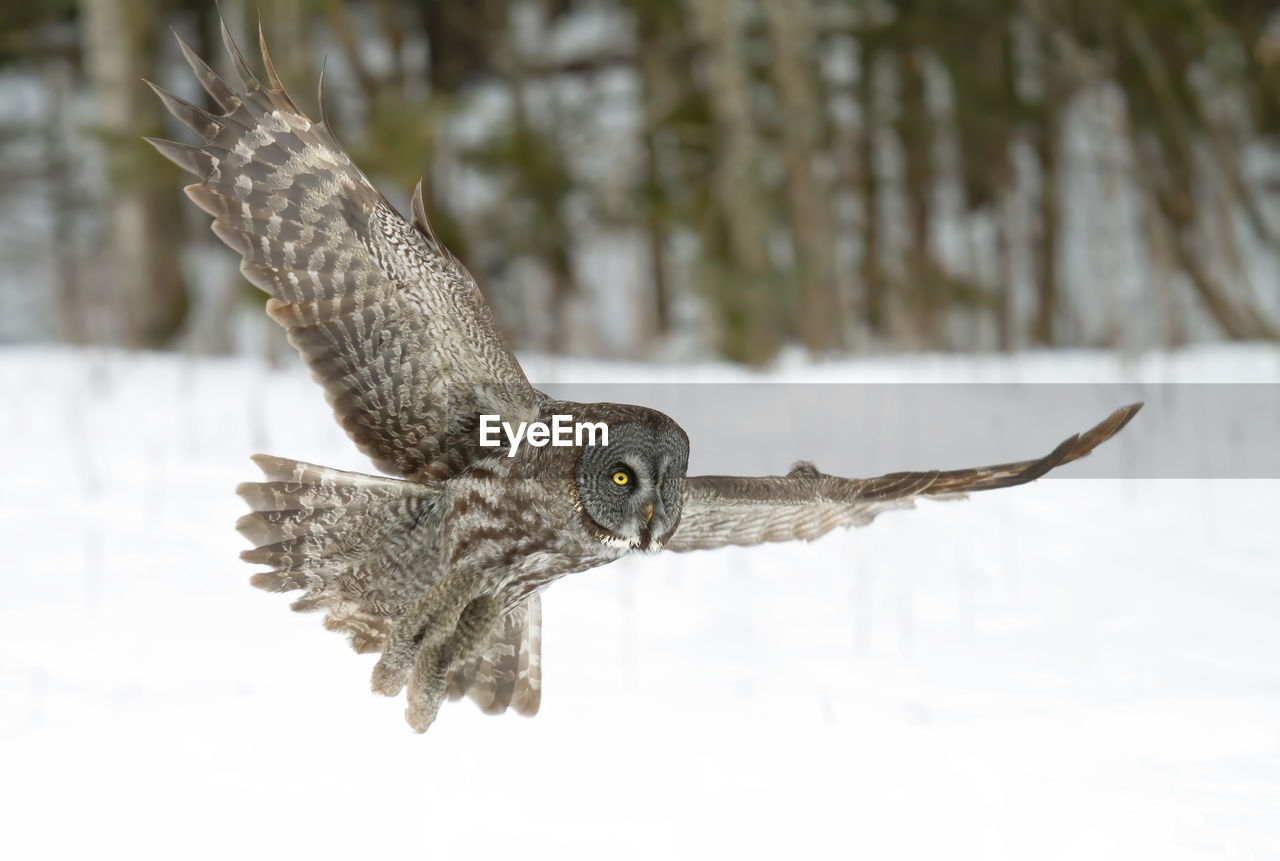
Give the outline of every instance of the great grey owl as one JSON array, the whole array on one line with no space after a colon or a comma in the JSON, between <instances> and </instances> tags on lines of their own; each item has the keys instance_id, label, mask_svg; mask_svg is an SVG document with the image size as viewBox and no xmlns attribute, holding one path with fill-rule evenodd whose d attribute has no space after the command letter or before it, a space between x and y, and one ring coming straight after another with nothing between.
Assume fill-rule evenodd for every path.
<instances>
[{"instance_id":1,"label":"great grey owl","mask_svg":"<svg viewBox=\"0 0 1280 861\"><path fill-rule=\"evenodd\" d=\"M1022 484L1087 453L1125 426L1141 405L1127 406L1040 459L964 470L898 473L870 479L839 478L802 463L784 477L686 477L689 449L686 433L665 414L635 405L562 403L533 388L501 339L476 283L432 234L418 183L409 222L402 218L347 157L325 122L311 122L287 95L262 44L265 85L251 71L223 25L223 37L240 79L239 89L225 82L179 38L181 49L218 111L212 114L152 85L169 111L203 139L197 146L149 138L160 153L201 178L185 193L213 218L213 232L243 257L242 273L271 296L266 305L323 387L339 423L377 468L398 478L367 476L269 456L254 457L266 480L237 488L252 510L236 526L255 545L242 558L273 567L250 581L266 591L303 591L293 610L325 610L327 628L347 632L357 652L379 652L371 687L388 696L408 688L407 720L416 731L427 730L445 697L471 696L486 712L536 713L540 700L540 589L563 575L602 565L634 552L677 551L815 538L833 529L866 524L881 511L910 506L918 496L946 496ZM593 431L574 445L483 446L486 415L511 424L553 421L560 414Z\"/></svg>"}]
</instances>

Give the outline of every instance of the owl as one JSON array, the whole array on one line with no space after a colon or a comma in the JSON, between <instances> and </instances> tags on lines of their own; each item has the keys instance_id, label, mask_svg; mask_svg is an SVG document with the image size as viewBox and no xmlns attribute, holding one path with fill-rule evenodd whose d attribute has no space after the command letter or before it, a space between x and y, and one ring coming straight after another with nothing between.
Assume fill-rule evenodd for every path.
<instances>
[{"instance_id":1,"label":"owl","mask_svg":"<svg viewBox=\"0 0 1280 861\"><path fill-rule=\"evenodd\" d=\"M251 584L268 591L301 592L292 609L325 612L325 627L348 634L356 652L380 654L372 674L373 691L393 697L406 690L406 721L419 733L431 726L444 699L468 696L489 712L536 713L541 699L540 591L556 579L636 553L675 552L816 538L834 529L868 524L881 511L911 506L917 497L943 497L1022 484L1089 453L1120 430L1141 406L1130 404L1038 459L953 471L903 472L863 480L830 476L803 462L782 477L687 476L690 440L670 416L638 405L563 402L534 388L501 338L476 282L437 239L427 219L419 182L406 221L353 164L324 121L311 121L286 94L259 34L265 82L254 75L224 25L221 31L240 83L232 87L179 39L180 48L217 110L211 113L151 84L169 112L201 138L197 145L148 138L160 153L201 179L184 190L210 216L214 233L242 257L243 275L269 295L266 313L282 326L323 390L340 425L385 476L358 474L277 457L255 456L265 478L236 489L252 509L236 525L254 546L241 556L271 569L252 575Z\"/></svg>"}]
</instances>

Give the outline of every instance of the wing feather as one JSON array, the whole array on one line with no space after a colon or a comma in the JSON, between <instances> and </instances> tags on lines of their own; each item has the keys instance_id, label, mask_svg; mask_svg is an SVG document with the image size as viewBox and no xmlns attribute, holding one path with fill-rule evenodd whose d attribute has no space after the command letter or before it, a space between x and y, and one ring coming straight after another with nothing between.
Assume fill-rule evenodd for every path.
<instances>
[{"instance_id":1,"label":"wing feather","mask_svg":"<svg viewBox=\"0 0 1280 861\"><path fill-rule=\"evenodd\" d=\"M947 471L902 472L866 479L842 478L821 473L810 464L799 464L786 476L748 477L718 476L686 478L681 522L665 548L679 552L733 545L744 546L791 540L812 540L835 529L867 525L882 511L913 507L916 498L955 498L971 492L1014 486L1036 480L1054 468L1085 456L1124 427L1141 408L1140 403L1122 407L1086 433L1070 437L1042 458L990 466Z\"/></svg>"},{"instance_id":2,"label":"wing feather","mask_svg":"<svg viewBox=\"0 0 1280 861\"><path fill-rule=\"evenodd\" d=\"M203 139L199 147L156 139L151 142L163 155L202 179L185 190L195 203L213 216L213 232L241 256L244 276L270 295L268 314L282 325L323 388L340 424L380 470L419 480L447 478L490 451L480 449L474 431L480 413L496 413L515 421L533 419L539 398L499 335L491 313L473 279L430 233L419 188L415 193L412 224L400 216L351 161L324 123L313 123L284 91L260 35L267 84L256 77L223 25L223 37L241 83L237 91L179 40L192 71L223 113L212 114L152 85L168 110Z\"/></svg>"}]
</instances>

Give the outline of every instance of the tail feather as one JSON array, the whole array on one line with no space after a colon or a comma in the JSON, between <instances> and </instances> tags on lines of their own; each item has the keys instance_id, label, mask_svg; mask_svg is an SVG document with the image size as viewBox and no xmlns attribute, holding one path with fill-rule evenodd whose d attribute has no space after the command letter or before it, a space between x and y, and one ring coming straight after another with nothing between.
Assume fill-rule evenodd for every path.
<instances>
[{"instance_id":1,"label":"tail feather","mask_svg":"<svg viewBox=\"0 0 1280 861\"><path fill-rule=\"evenodd\" d=\"M348 632L353 649L360 654L381 652L388 633L388 622L386 618L355 609L344 610L331 609L324 623L327 630Z\"/></svg>"},{"instance_id":2,"label":"tail feather","mask_svg":"<svg viewBox=\"0 0 1280 861\"><path fill-rule=\"evenodd\" d=\"M324 509L337 507L351 509L372 503L378 505L395 499L404 498L404 494L384 492L377 488L368 488L345 484L313 485L295 481L270 481L253 483L243 483L236 488L236 492L256 511L278 511Z\"/></svg>"},{"instance_id":3,"label":"tail feather","mask_svg":"<svg viewBox=\"0 0 1280 861\"><path fill-rule=\"evenodd\" d=\"M241 552L241 559L254 563L263 563L285 568L293 568L325 561L329 562L354 561L364 556L402 527L398 520L388 521L385 516L387 507L354 506L326 510L324 517L301 517L283 523L279 522L265 525L255 523L250 531L265 536L269 530L280 535L279 539L268 543L264 539L253 549ZM351 528L359 523L362 528Z\"/></svg>"},{"instance_id":4,"label":"tail feather","mask_svg":"<svg viewBox=\"0 0 1280 861\"><path fill-rule=\"evenodd\" d=\"M267 481L241 484L236 491L255 510L239 519L237 529L256 546L240 555L246 561L273 566L271 570L254 574L249 583L269 592L303 592L290 606L298 612L326 611L325 628L348 633L353 649L363 654L383 651L392 623L421 592L423 571L415 568L409 581L396 581L396 569L409 571L414 561L399 558L391 565L385 555L389 547L403 554L406 546L401 539L436 502L439 491L431 486L404 480L365 475L264 455L253 457ZM484 648L450 670L446 688L450 698L469 697L490 715L512 709L526 716L538 712L541 696L541 606L536 592L511 610L498 625Z\"/></svg>"},{"instance_id":5,"label":"tail feather","mask_svg":"<svg viewBox=\"0 0 1280 861\"><path fill-rule=\"evenodd\" d=\"M402 480L361 474L265 455L252 458L262 470L267 481L242 483L236 491L254 510L237 521L237 529L256 546L240 555L246 561L271 565L273 570L253 574L250 585L272 592L304 591L291 607L298 612L327 610L326 627L350 633L353 647L360 652L378 652L385 641L389 616L399 609L371 572L374 560L396 536L405 532L434 504L439 492L430 486Z\"/></svg>"},{"instance_id":6,"label":"tail feather","mask_svg":"<svg viewBox=\"0 0 1280 861\"><path fill-rule=\"evenodd\" d=\"M495 630L489 643L468 661L453 668L449 676L446 691L451 700L467 695L487 714L501 714L511 707L524 716L533 716L539 710L541 695L541 667L540 662L541 616L540 596L536 592L510 611Z\"/></svg>"},{"instance_id":7,"label":"tail feather","mask_svg":"<svg viewBox=\"0 0 1280 861\"><path fill-rule=\"evenodd\" d=\"M312 549L305 546L310 540L306 535L290 541L244 551L240 555L241 559L250 563L271 565L283 572L292 572L307 571L318 574L335 574L346 567L347 563L358 560L363 553L330 553L323 547ZM283 544L295 546L282 549ZM357 550L365 549L360 546Z\"/></svg>"},{"instance_id":8,"label":"tail feather","mask_svg":"<svg viewBox=\"0 0 1280 861\"><path fill-rule=\"evenodd\" d=\"M348 506L344 508L299 509L253 511L237 520L236 529L257 547L274 544L305 533L315 534L332 529L357 510L360 506Z\"/></svg>"},{"instance_id":9,"label":"tail feather","mask_svg":"<svg viewBox=\"0 0 1280 861\"><path fill-rule=\"evenodd\" d=\"M317 572L285 571L273 570L274 571L256 573L250 579L251 585L264 591L281 592L316 589L323 588L325 580L322 574Z\"/></svg>"}]
</instances>

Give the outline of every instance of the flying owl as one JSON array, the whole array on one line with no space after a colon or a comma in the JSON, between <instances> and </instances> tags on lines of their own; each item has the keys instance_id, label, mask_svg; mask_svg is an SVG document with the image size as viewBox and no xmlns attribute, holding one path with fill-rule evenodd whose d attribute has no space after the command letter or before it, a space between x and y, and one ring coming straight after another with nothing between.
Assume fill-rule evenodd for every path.
<instances>
[{"instance_id":1,"label":"flying owl","mask_svg":"<svg viewBox=\"0 0 1280 861\"><path fill-rule=\"evenodd\" d=\"M678 551L816 538L834 529L868 524L881 511L912 506L916 497L940 497L1023 484L1088 453L1120 430L1141 406L1129 405L1039 459L954 471L904 472L867 479L835 478L804 462L782 477L687 476L689 438L670 416L638 405L562 402L533 388L501 337L475 281L432 233L418 183L406 222L350 160L324 121L312 122L292 101L278 79L259 32L266 84L254 75L223 25L222 35L241 82L232 87L181 41L181 50L219 112L210 113L152 84L168 111L202 138L198 145L148 138L165 157L200 177L185 193L213 218L212 231L241 256L243 275L270 295L265 310L286 332L326 394L340 425L386 477L358 474L270 456L254 457L266 480L237 488L252 510L236 526L255 546L241 555L272 570L252 575L251 584L269 591L301 591L293 610L326 612L325 627L347 633L357 653L381 653L372 675L372 690L393 697L407 688L407 720L416 732L428 729L444 699L470 695L486 712L535 714L540 704L540 591L554 580L637 552ZM486 420L552 424L558 415L604 431L572 445L485 446Z\"/></svg>"}]
</instances>

